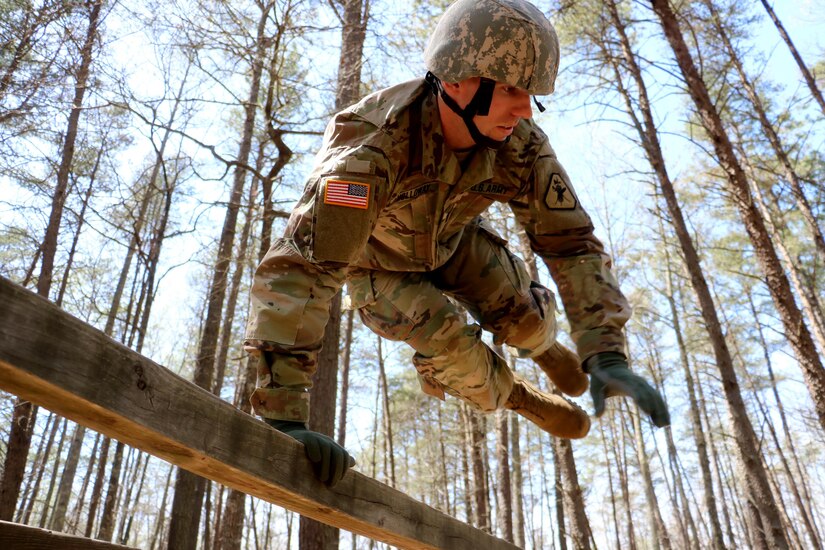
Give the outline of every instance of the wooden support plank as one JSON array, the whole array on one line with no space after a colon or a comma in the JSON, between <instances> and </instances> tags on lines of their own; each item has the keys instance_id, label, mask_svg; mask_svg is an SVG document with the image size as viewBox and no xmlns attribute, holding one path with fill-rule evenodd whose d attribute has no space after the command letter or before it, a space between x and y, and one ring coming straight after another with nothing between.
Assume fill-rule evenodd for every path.
<instances>
[{"instance_id":1,"label":"wooden support plank","mask_svg":"<svg viewBox=\"0 0 825 550\"><path fill-rule=\"evenodd\" d=\"M299 443L115 341L33 293L0 277L0 388L202 476L325 523L403 548L416 549L515 549L513 545L474 528L353 470L332 490L317 481Z\"/></svg>"},{"instance_id":2,"label":"wooden support plank","mask_svg":"<svg viewBox=\"0 0 825 550\"><path fill-rule=\"evenodd\" d=\"M0 521L0 548L7 550L52 550L56 549L65 550L138 550L137 548L124 546L98 540L81 537L4 521Z\"/></svg>"}]
</instances>

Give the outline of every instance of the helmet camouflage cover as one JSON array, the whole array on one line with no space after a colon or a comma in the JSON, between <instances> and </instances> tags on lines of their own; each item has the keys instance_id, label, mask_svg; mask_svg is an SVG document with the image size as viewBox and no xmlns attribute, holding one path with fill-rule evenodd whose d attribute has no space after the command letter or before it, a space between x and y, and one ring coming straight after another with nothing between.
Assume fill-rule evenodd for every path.
<instances>
[{"instance_id":1,"label":"helmet camouflage cover","mask_svg":"<svg viewBox=\"0 0 825 550\"><path fill-rule=\"evenodd\" d=\"M544 95L552 93L559 62L559 44L554 28L542 12L527 0L457 0L442 15L425 51L425 62L428 70L444 82L456 82L473 77L484 77L524 89L535 95Z\"/></svg>"}]
</instances>

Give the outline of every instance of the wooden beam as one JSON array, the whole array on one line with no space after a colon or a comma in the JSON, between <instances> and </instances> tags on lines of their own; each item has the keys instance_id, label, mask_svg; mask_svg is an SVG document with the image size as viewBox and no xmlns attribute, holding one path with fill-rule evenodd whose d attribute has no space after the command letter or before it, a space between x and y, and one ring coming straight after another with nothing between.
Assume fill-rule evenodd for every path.
<instances>
[{"instance_id":1,"label":"wooden beam","mask_svg":"<svg viewBox=\"0 0 825 550\"><path fill-rule=\"evenodd\" d=\"M139 550L136 548L119 545L108 542L76 536L4 521L0 521L0 548L7 550L52 550L56 549L65 550Z\"/></svg>"},{"instance_id":2,"label":"wooden beam","mask_svg":"<svg viewBox=\"0 0 825 550\"><path fill-rule=\"evenodd\" d=\"M202 476L325 523L406 549L515 549L513 545L474 528L353 470L332 490L317 481L299 443L115 341L33 293L0 277L0 387L79 423Z\"/></svg>"}]
</instances>

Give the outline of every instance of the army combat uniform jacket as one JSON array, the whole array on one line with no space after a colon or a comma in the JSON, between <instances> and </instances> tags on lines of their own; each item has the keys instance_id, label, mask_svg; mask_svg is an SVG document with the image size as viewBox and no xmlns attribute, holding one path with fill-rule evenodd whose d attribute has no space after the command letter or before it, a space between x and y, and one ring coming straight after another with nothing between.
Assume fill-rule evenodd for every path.
<instances>
[{"instance_id":1,"label":"army combat uniform jacket","mask_svg":"<svg viewBox=\"0 0 825 550\"><path fill-rule=\"evenodd\" d=\"M246 349L261 356L257 389L252 400L257 413L270 418L301 420L308 419L308 393L332 298L348 279L358 282L349 289L356 307L371 299L370 273L425 277L446 265L479 224L479 217L494 202L507 203L528 236L532 250L545 261L559 291L579 355L584 359L602 351L624 351L621 331L631 312L610 270L610 261L593 233L593 224L581 205L545 134L530 120L521 120L507 144L497 150L478 149L464 166L445 144L435 96L423 79L400 84L371 95L334 117L327 128L314 170L281 238L275 242L257 269L251 296L252 308L245 344Z\"/></svg>"}]
</instances>

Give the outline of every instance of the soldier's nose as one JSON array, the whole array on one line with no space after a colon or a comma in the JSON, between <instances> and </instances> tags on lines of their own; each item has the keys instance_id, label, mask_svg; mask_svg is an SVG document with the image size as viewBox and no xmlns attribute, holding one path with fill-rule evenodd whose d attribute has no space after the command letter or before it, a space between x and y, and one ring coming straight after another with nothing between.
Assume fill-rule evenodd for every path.
<instances>
[{"instance_id":1,"label":"soldier's nose","mask_svg":"<svg viewBox=\"0 0 825 550\"><path fill-rule=\"evenodd\" d=\"M525 93L523 97L519 97L513 107L512 114L522 119L528 119L532 118L532 109L530 95Z\"/></svg>"}]
</instances>

